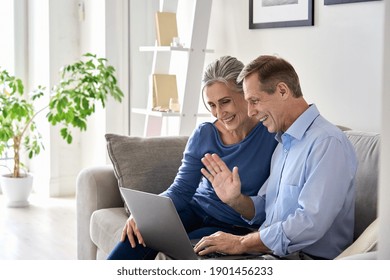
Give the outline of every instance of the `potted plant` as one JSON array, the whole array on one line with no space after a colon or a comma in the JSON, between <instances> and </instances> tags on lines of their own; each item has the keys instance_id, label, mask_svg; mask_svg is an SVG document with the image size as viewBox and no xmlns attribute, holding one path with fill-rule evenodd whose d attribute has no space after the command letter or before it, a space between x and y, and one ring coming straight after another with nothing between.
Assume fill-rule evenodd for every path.
<instances>
[{"instance_id":1,"label":"potted plant","mask_svg":"<svg viewBox=\"0 0 390 280\"><path fill-rule=\"evenodd\" d=\"M82 131L87 130L87 118L95 112L95 103L100 102L104 108L109 95L119 102L123 99L123 93L118 86L114 67L107 65L106 58L99 58L89 53L83 55L82 59L72 64L64 66L60 71L61 79L59 83L51 88L50 98L48 104L38 110L34 106L37 100L43 97L46 89L41 86L25 95L23 83L20 79L11 75L5 70L0 69L0 157L6 149L13 155L13 169L7 174L0 176L0 184L4 194L13 197L8 197L8 206L23 206L28 205L27 199L32 187L32 176L27 172L22 172L21 155L22 147L30 159L38 155L43 148L41 136L36 127L35 118L38 114L47 111L46 116L49 123L53 125L61 125L60 134L67 143L72 143L71 127L78 128ZM22 187L16 186L8 186L9 181L19 183L23 178L31 184L21 195L26 198L14 198Z\"/></svg>"}]
</instances>

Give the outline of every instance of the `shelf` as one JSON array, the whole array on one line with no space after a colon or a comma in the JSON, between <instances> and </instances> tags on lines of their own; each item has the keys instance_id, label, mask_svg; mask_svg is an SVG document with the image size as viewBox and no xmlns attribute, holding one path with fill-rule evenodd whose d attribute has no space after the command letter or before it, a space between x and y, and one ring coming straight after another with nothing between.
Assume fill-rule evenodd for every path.
<instances>
[{"instance_id":1,"label":"shelf","mask_svg":"<svg viewBox=\"0 0 390 280\"><path fill-rule=\"evenodd\" d=\"M146 115L150 116L161 117L180 117L182 113L178 112L164 112L156 111L140 108L132 108L131 111L133 113Z\"/></svg>"},{"instance_id":2,"label":"shelf","mask_svg":"<svg viewBox=\"0 0 390 280\"><path fill-rule=\"evenodd\" d=\"M190 48L179 47L167 46L140 46L139 49L142 52L150 52L154 51L159 52L167 52L176 51L189 52L194 50ZM215 50L207 49L203 49L202 51L206 53L213 53L214 51Z\"/></svg>"},{"instance_id":3,"label":"shelf","mask_svg":"<svg viewBox=\"0 0 390 280\"><path fill-rule=\"evenodd\" d=\"M142 46L138 49L141 51L146 52L154 51L163 52L178 51L189 52L193 50L189 48L180 47L166 46Z\"/></svg>"},{"instance_id":4,"label":"shelf","mask_svg":"<svg viewBox=\"0 0 390 280\"><path fill-rule=\"evenodd\" d=\"M168 127L168 123L175 123L174 126L178 126L178 135L191 135L197 123L197 118L209 118L213 116L208 112L204 113L199 113L199 95L201 91L201 86L205 56L208 52L213 54L214 50L206 49L210 16L211 12L212 1L208 0L195 0L195 4L193 12L192 23L191 29L186 32L190 32L189 45L159 46L156 40L152 46L139 46L139 52L151 52L153 56L152 68L150 72L149 83L148 99L146 108L132 108L131 113L145 116L145 123L144 136L157 136L162 134L162 126ZM180 90L181 90L179 97L181 100L180 112L168 112L152 111L151 105L155 103L155 95L152 75L157 74L170 74L177 73L178 69L182 75L179 75ZM160 12L177 12L178 0L160 0ZM178 56L181 51L184 57Z\"/></svg>"},{"instance_id":5,"label":"shelf","mask_svg":"<svg viewBox=\"0 0 390 280\"><path fill-rule=\"evenodd\" d=\"M131 111L133 113L151 116L160 117L180 117L186 115L179 112L164 112L154 111L146 109L140 108L132 108ZM211 117L211 114L209 113L197 113L195 117Z\"/></svg>"}]
</instances>

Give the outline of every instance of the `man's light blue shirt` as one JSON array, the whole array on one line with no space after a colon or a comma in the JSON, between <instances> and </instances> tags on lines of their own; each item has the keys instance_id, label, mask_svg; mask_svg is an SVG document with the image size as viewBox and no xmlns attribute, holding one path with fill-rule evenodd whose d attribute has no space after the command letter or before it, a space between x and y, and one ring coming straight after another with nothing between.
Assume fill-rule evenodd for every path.
<instances>
[{"instance_id":1,"label":"man's light blue shirt","mask_svg":"<svg viewBox=\"0 0 390 280\"><path fill-rule=\"evenodd\" d=\"M356 155L353 147L342 131L322 117L315 105L311 105L290 127L285 133L276 134L276 138L279 143L272 157L270 176L259 192L258 196L251 197L255 206L255 217L251 222L257 224L264 221L259 230L261 241L277 255L284 256L294 252L299 251L319 257L333 259L352 242L354 227L354 180L357 167Z\"/></svg>"}]
</instances>

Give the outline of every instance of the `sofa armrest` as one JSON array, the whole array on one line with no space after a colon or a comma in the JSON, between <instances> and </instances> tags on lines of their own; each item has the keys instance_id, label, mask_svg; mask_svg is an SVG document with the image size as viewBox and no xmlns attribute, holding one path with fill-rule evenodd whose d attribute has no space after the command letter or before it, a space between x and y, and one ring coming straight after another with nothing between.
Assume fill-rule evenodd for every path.
<instances>
[{"instance_id":1,"label":"sofa armrest","mask_svg":"<svg viewBox=\"0 0 390 280\"><path fill-rule=\"evenodd\" d=\"M123 206L118 186L118 183L111 165L100 166L83 169L79 174L77 178L76 187L77 239L77 255L78 259L96 259L96 247L91 240L90 235L90 219L93 212L99 209L117 207Z\"/></svg>"},{"instance_id":2,"label":"sofa armrest","mask_svg":"<svg viewBox=\"0 0 390 280\"><path fill-rule=\"evenodd\" d=\"M353 243L347 248L338 256L337 255L336 259L346 259L351 256L351 258L355 258L352 256L360 254L364 254L375 251L376 249L378 237L379 227L379 220L375 219L365 230L354 243Z\"/></svg>"}]
</instances>

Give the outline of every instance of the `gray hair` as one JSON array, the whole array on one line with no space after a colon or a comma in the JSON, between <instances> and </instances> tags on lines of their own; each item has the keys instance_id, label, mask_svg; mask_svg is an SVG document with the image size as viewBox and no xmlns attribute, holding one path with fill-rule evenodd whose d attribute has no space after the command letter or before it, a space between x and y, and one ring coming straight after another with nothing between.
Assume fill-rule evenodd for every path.
<instances>
[{"instance_id":1,"label":"gray hair","mask_svg":"<svg viewBox=\"0 0 390 280\"><path fill-rule=\"evenodd\" d=\"M221 82L225 84L230 87L234 85L234 90L238 92L243 92L242 82L237 82L237 78L240 73L244 67L244 64L235 57L227 56L223 56L211 63L207 66L203 76L202 82L203 84L202 91L203 93L204 88L213 84L217 82Z\"/></svg>"},{"instance_id":2,"label":"gray hair","mask_svg":"<svg viewBox=\"0 0 390 280\"><path fill-rule=\"evenodd\" d=\"M238 93L243 94L243 81L237 82L237 78L244 67L244 64L235 57L227 56L223 56L211 63L207 66L202 79L203 84L201 94L202 92L202 100L205 107L209 110L209 108L205 102L203 93L205 88L214 84L218 82L224 83L225 85Z\"/></svg>"}]
</instances>

